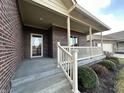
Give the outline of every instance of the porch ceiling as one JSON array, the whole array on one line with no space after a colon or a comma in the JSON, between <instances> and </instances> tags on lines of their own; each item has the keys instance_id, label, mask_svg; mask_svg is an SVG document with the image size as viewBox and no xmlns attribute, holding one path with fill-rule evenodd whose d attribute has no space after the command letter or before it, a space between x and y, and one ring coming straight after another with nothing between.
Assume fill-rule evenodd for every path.
<instances>
[{"instance_id":1,"label":"porch ceiling","mask_svg":"<svg viewBox=\"0 0 124 93\"><path fill-rule=\"evenodd\" d=\"M66 22L67 18L66 20L67 17L64 15L58 13L43 6L39 4L37 4L31 0L30 1L28 0L18 0L19 4L19 7L22 19L24 25L35 27L45 29L49 29L50 26L53 25L65 28L67 28ZM89 26L87 26L73 19L71 19L71 30L73 30L79 32L85 33L89 33ZM97 32L97 30L93 29L93 32ZM74 12L70 13L73 15L74 15ZM86 19L85 17L84 20Z\"/></svg>"}]
</instances>

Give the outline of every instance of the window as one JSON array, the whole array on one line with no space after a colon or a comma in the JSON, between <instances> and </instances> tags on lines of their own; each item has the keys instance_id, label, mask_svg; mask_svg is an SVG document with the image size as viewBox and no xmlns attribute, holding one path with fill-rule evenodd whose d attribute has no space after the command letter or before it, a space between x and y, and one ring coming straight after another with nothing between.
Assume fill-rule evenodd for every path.
<instances>
[{"instance_id":1,"label":"window","mask_svg":"<svg viewBox=\"0 0 124 93\"><path fill-rule=\"evenodd\" d=\"M70 38L71 46L77 46L78 44L78 37L72 36Z\"/></svg>"}]
</instances>

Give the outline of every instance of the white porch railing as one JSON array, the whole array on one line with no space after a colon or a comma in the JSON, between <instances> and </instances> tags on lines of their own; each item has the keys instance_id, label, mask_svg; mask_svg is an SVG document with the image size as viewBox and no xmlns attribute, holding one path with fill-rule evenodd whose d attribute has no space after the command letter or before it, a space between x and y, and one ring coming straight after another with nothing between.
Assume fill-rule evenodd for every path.
<instances>
[{"instance_id":1,"label":"white porch railing","mask_svg":"<svg viewBox=\"0 0 124 93\"><path fill-rule=\"evenodd\" d=\"M70 51L72 54L72 50L77 49L78 51L78 60L81 60L94 57L99 56L103 54L102 49L101 47L90 47L84 46L86 47L82 46L72 46L71 48L70 46ZM67 50L68 51L69 51L69 47L67 46L63 46L63 48Z\"/></svg>"},{"instance_id":2,"label":"white porch railing","mask_svg":"<svg viewBox=\"0 0 124 93\"><path fill-rule=\"evenodd\" d=\"M58 51L57 52L58 58L57 56L58 63L58 67L62 67L61 68L64 72L67 78L70 82L70 83L72 86L74 93L78 93L78 69L77 60L77 56L78 52L77 54L78 51L73 51L73 54L70 53L59 44L61 43L58 43L57 46Z\"/></svg>"},{"instance_id":3,"label":"white porch railing","mask_svg":"<svg viewBox=\"0 0 124 93\"><path fill-rule=\"evenodd\" d=\"M97 56L99 56L103 54L102 49L101 47L84 47L76 46L70 47L70 50L68 46L61 46L59 42L57 44L57 55L58 67L62 67L61 68L64 72L67 78L70 82L70 83L72 86L74 93L79 93L78 90L78 62L76 61L90 58Z\"/></svg>"}]
</instances>

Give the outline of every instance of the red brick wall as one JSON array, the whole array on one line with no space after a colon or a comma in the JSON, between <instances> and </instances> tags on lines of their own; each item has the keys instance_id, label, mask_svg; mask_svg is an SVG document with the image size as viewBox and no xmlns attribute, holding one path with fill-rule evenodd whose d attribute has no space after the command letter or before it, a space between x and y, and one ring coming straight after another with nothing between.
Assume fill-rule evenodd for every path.
<instances>
[{"instance_id":1,"label":"red brick wall","mask_svg":"<svg viewBox=\"0 0 124 93\"><path fill-rule=\"evenodd\" d=\"M0 93L8 93L8 92L10 88L10 80L13 74L14 73L18 63L19 62L22 60L23 56L23 44L22 39L23 41L23 36L22 36L23 34L21 26L20 18L18 12L16 2L16 0L0 0Z\"/></svg>"}]
</instances>

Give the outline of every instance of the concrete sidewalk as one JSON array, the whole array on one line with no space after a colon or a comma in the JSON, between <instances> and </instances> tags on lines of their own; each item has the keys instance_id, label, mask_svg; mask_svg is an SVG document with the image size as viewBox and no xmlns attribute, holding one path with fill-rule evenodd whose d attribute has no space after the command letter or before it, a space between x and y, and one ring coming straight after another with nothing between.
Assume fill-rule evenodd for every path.
<instances>
[{"instance_id":1,"label":"concrete sidewalk","mask_svg":"<svg viewBox=\"0 0 124 93\"><path fill-rule=\"evenodd\" d=\"M124 58L124 54L114 54L113 56L120 58Z\"/></svg>"}]
</instances>

